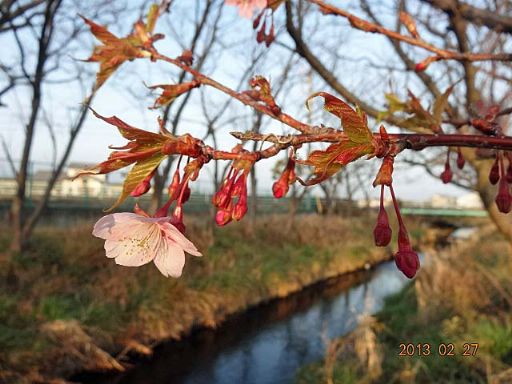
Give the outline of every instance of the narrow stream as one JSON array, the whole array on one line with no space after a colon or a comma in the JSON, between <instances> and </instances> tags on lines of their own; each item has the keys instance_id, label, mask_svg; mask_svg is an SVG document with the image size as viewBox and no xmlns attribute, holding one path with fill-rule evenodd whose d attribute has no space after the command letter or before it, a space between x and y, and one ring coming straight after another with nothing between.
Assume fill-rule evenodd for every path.
<instances>
[{"instance_id":1,"label":"narrow stream","mask_svg":"<svg viewBox=\"0 0 512 384\"><path fill-rule=\"evenodd\" d=\"M198 330L183 341L165 343L156 348L154 356L124 374L109 378L94 379L94 383L125 384L177 383L190 384L263 384L292 383L297 371L302 365L324 358L325 340L344 335L354 329L361 315L375 313L382 307L384 298L398 291L409 281L396 268L393 262L387 262L370 271L350 274L308 288L287 298L273 301L230 319L217 330Z\"/></svg>"}]
</instances>

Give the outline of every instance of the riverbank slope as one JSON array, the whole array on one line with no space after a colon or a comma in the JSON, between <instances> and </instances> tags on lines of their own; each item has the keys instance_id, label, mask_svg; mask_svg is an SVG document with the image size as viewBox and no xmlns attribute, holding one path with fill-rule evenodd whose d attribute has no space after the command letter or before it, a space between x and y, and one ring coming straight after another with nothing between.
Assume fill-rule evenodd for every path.
<instances>
[{"instance_id":1,"label":"riverbank slope","mask_svg":"<svg viewBox=\"0 0 512 384\"><path fill-rule=\"evenodd\" d=\"M286 216L260 218L253 231L248 231L245 222L210 231L199 221L190 224L189 236L206 255L202 258L188 258L182 279L165 279L151 263L136 269L120 267L104 256L103 241L90 236L91 224L69 229L42 228L37 232L28 251L14 258L16 282L9 278L6 266L0 268L0 280L4 286L0 294L0 362L3 380L25 378L26 382L56 378L64 378L83 370L124 370L127 356L151 353L151 346L163 340L178 339L195 327L215 327L230 315L271 299L288 295L316 282L373 265L389 258L389 250L374 247L371 232L373 224L362 218L319 217L314 215L298 217L293 227L289 230ZM8 232L4 232L0 249L7 249Z\"/></svg>"},{"instance_id":2,"label":"riverbank slope","mask_svg":"<svg viewBox=\"0 0 512 384\"><path fill-rule=\"evenodd\" d=\"M375 316L365 319L357 330L343 339L332 340L324 361L320 361L302 368L297 376L297 384L330 383L450 383L457 384L482 383L503 384L512 382L512 280L510 276L512 252L509 245L498 233L484 232L478 236L454 245L436 254L428 255L423 269L418 273L418 277L401 292L389 298L382 311Z\"/></svg>"}]
</instances>

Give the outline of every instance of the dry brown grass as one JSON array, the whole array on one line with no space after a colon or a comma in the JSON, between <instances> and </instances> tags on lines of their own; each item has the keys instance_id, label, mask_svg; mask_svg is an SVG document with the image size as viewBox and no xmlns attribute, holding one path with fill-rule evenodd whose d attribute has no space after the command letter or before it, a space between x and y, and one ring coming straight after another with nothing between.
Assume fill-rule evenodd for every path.
<instances>
[{"instance_id":1,"label":"dry brown grass","mask_svg":"<svg viewBox=\"0 0 512 384\"><path fill-rule=\"evenodd\" d=\"M61 364L66 356L82 356L66 352L67 345L38 331L57 321L71 321L82 333L80 340L87 336L99 350L124 355L130 345L140 349L164 339L178 339L195 326L215 327L231 314L271 298L285 296L317 281L361 268L367 263L375 263L387 257L386 252L375 248L372 243L371 230L374 224L362 219L310 216L298 217L294 227L287 230L287 216L270 216L261 218L251 233L245 223L234 223L228 227L212 230L210 226L199 218L189 223L187 234L206 255L202 258L189 257L181 279L165 279L151 263L140 268L125 268L117 266L104 256L103 242L91 236L91 224L64 229L46 228L38 230L28 251L15 257L18 290L10 296L0 294L0 306L7 309L0 319L13 335L14 345L9 338L7 357L0 354L0 361L15 370L26 372L26 361L36 368L36 372L50 374L52 370L44 363ZM65 366L71 370L83 369L78 363ZM2 274L0 281L6 280Z\"/></svg>"},{"instance_id":2,"label":"dry brown grass","mask_svg":"<svg viewBox=\"0 0 512 384\"><path fill-rule=\"evenodd\" d=\"M507 274L503 274L503 270L492 270L492 265L498 261L504 263L511 260L508 244L497 235L484 229L480 236L464 242L456 244L440 252L430 251L425 267L415 282L416 296L420 312L427 322L432 317L436 317L441 310L468 316L476 312L480 312L493 305L496 300L505 302L512 308L512 297L511 293L512 283Z\"/></svg>"}]
</instances>

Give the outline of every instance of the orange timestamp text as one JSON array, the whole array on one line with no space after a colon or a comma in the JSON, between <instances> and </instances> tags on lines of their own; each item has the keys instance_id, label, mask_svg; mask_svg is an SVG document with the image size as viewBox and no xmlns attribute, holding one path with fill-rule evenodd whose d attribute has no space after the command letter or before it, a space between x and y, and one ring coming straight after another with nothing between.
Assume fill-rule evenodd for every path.
<instances>
[{"instance_id":1,"label":"orange timestamp text","mask_svg":"<svg viewBox=\"0 0 512 384\"><path fill-rule=\"evenodd\" d=\"M399 343L399 356L409 357L414 356L429 356L435 354L445 357L460 355L461 356L476 356L479 347L479 343L462 343L462 348L457 348L456 344L450 343L440 343L435 345L430 343Z\"/></svg>"}]
</instances>

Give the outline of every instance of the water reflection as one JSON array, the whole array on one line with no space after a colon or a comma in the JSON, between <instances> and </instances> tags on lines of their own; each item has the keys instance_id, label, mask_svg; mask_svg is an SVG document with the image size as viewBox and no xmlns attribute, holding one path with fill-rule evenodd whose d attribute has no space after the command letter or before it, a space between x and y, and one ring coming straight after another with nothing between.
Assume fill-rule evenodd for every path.
<instances>
[{"instance_id":1,"label":"water reflection","mask_svg":"<svg viewBox=\"0 0 512 384\"><path fill-rule=\"evenodd\" d=\"M380 309L385 297L400 290L408 281L391 262L381 265L374 272L360 273L342 278L325 286L313 288L284 300L280 300L232 319L216 331L206 330L199 331L185 341L168 343L157 348L154 358L121 376L104 382L133 384L137 383L238 384L292 383L298 367L322 358L325 350L324 339L342 336L355 328L360 315L374 313Z\"/></svg>"}]
</instances>

